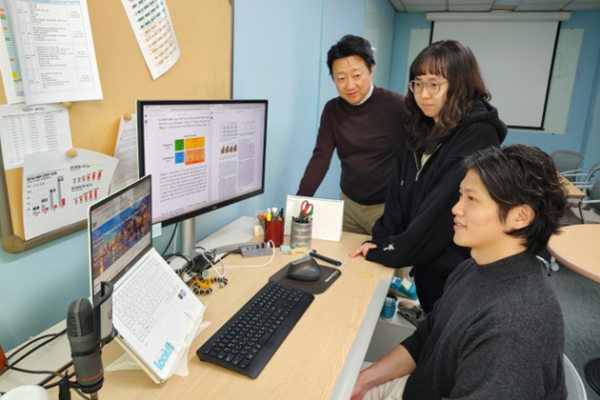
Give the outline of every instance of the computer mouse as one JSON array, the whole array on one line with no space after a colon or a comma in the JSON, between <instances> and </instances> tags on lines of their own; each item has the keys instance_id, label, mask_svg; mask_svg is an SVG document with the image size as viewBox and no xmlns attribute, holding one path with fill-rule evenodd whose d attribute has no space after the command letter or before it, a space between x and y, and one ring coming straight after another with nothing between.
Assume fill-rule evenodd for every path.
<instances>
[{"instance_id":1,"label":"computer mouse","mask_svg":"<svg viewBox=\"0 0 600 400\"><path fill-rule=\"evenodd\" d=\"M287 272L287 276L292 279L300 281L318 281L322 274L322 271L320 267L312 257L306 256L290 263Z\"/></svg>"}]
</instances>

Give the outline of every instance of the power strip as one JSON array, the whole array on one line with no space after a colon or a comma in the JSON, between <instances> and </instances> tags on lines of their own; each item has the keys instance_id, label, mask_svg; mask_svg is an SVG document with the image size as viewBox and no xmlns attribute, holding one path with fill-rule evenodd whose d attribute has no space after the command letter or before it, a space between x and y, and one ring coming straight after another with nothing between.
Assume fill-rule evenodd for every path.
<instances>
[{"instance_id":1,"label":"power strip","mask_svg":"<svg viewBox=\"0 0 600 400\"><path fill-rule=\"evenodd\" d=\"M269 256L273 254L273 249L269 247L267 243L246 243L248 244L243 244L239 247L242 254L244 258L252 257L269 255Z\"/></svg>"}]
</instances>

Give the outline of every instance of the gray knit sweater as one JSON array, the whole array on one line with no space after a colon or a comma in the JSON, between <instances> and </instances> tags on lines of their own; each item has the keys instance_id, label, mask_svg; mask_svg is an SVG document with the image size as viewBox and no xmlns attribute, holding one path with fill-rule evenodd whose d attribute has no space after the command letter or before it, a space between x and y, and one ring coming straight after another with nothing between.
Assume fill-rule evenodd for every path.
<instances>
[{"instance_id":1,"label":"gray knit sweater","mask_svg":"<svg viewBox=\"0 0 600 400\"><path fill-rule=\"evenodd\" d=\"M402 343L417 363L417 367L408 380L404 393L403 400L452 399L565 399L567 394L564 378L563 361L564 331L561 309L550 283L536 258L526 253L521 253L487 265L478 265L472 258L461 263L449 277L442 297L435 305L433 310L419 326L414 334Z\"/></svg>"}]
</instances>

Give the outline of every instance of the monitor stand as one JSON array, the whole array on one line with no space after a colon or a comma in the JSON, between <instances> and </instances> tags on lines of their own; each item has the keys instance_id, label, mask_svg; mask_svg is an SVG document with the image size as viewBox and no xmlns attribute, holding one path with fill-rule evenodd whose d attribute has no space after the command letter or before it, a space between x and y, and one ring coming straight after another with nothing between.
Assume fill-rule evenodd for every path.
<instances>
[{"instance_id":1,"label":"monitor stand","mask_svg":"<svg viewBox=\"0 0 600 400\"><path fill-rule=\"evenodd\" d=\"M191 217L181 222L181 254L190 258L194 258L198 254L195 249L196 242L195 241L195 217Z\"/></svg>"}]
</instances>

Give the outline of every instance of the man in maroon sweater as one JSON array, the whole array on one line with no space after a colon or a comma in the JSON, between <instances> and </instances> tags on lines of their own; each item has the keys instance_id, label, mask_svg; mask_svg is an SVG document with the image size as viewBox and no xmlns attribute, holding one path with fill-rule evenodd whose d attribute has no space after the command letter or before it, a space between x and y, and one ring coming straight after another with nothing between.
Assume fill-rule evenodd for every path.
<instances>
[{"instance_id":1,"label":"man in maroon sweater","mask_svg":"<svg viewBox=\"0 0 600 400\"><path fill-rule=\"evenodd\" d=\"M325 176L335 148L341 161L342 170L340 179L341 199L345 201L344 212L344 231L370 234L375 221L382 215L388 187L394 175L396 156L400 147L404 145L406 134L403 127L404 95L386 89L375 87L372 83L372 75L375 64L370 43L363 38L351 35L346 35L328 51L327 65L340 96L329 101L325 106L321 119L316 145L299 187L297 194L304 196L313 196Z\"/></svg>"}]
</instances>

